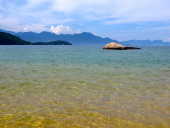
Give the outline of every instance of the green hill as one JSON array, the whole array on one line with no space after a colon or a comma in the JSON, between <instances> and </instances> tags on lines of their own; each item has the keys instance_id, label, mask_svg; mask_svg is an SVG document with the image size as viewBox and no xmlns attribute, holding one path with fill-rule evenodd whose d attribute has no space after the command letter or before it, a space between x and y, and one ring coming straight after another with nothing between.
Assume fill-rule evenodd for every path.
<instances>
[{"instance_id":1,"label":"green hill","mask_svg":"<svg viewBox=\"0 0 170 128\"><path fill-rule=\"evenodd\" d=\"M15 36L8 33L2 32L0 32L0 45L27 45L32 44L30 42L26 41L23 40Z\"/></svg>"},{"instance_id":2,"label":"green hill","mask_svg":"<svg viewBox=\"0 0 170 128\"><path fill-rule=\"evenodd\" d=\"M23 40L18 37L5 32L0 32L0 45L72 45L72 44L66 41L58 40L59 41L45 42L34 42L34 43L26 41Z\"/></svg>"}]
</instances>

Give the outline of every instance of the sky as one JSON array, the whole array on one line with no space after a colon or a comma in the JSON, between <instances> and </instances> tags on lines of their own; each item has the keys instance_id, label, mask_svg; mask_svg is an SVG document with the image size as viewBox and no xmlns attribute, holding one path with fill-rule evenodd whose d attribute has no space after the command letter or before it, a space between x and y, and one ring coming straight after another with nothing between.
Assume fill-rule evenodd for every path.
<instances>
[{"instance_id":1,"label":"sky","mask_svg":"<svg viewBox=\"0 0 170 128\"><path fill-rule=\"evenodd\" d=\"M11 30L11 31L22 32L31 31L35 32L48 31L53 32L57 34L70 34L84 32L90 32L97 35L105 37L109 37L113 39L122 40L141 39L162 40L166 40L170 41L170 0L0 0L0 29Z\"/></svg>"}]
</instances>

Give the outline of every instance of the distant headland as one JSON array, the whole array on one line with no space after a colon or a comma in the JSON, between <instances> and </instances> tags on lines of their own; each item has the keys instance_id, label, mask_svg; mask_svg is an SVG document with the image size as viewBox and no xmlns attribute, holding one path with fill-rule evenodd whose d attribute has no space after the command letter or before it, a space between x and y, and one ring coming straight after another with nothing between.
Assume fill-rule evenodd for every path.
<instances>
[{"instance_id":1,"label":"distant headland","mask_svg":"<svg viewBox=\"0 0 170 128\"><path fill-rule=\"evenodd\" d=\"M59 40L55 41L47 42L34 42L34 43L20 39L20 38L11 34L4 32L0 32L0 45L72 45L72 44L66 41Z\"/></svg>"}]
</instances>

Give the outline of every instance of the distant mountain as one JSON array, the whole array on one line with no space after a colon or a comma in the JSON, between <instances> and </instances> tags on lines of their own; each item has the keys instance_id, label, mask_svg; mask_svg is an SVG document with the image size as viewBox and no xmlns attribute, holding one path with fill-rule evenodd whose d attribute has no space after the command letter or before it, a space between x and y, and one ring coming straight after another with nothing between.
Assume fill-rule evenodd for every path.
<instances>
[{"instance_id":1,"label":"distant mountain","mask_svg":"<svg viewBox=\"0 0 170 128\"><path fill-rule=\"evenodd\" d=\"M119 42L118 41L110 39L111 38L103 38L95 35L91 33L86 32L75 34L64 34L56 35L55 33L47 32L45 31L40 33L30 32L22 32L14 33L16 32L6 31L1 29L0 31L7 32L15 35L19 37L24 40L32 42L47 42L51 41L62 40L70 42L73 44L103 44L115 41L115 42Z\"/></svg>"},{"instance_id":2,"label":"distant mountain","mask_svg":"<svg viewBox=\"0 0 170 128\"><path fill-rule=\"evenodd\" d=\"M32 42L48 42L59 40L63 40L69 42L73 44L101 44L103 45L110 42L118 42L118 41L110 39L111 38L103 38L95 35L91 33L86 32L75 34L63 34L57 35L54 33L49 32L45 32L45 31L40 33L30 32L19 32L17 33L9 31L1 30L0 31L1 31L10 33L15 35L19 37L24 40Z\"/></svg>"},{"instance_id":3,"label":"distant mountain","mask_svg":"<svg viewBox=\"0 0 170 128\"><path fill-rule=\"evenodd\" d=\"M23 40L11 34L4 32L0 32L0 45L28 45L32 43Z\"/></svg>"},{"instance_id":4,"label":"distant mountain","mask_svg":"<svg viewBox=\"0 0 170 128\"><path fill-rule=\"evenodd\" d=\"M33 42L45 42L58 40L60 39L57 39L55 34L47 32L36 33L32 32L18 32L20 33L15 33L15 35L25 40Z\"/></svg>"},{"instance_id":5,"label":"distant mountain","mask_svg":"<svg viewBox=\"0 0 170 128\"><path fill-rule=\"evenodd\" d=\"M115 40L113 40L109 38L104 38L94 35L90 33L85 32L77 34L65 34L57 35L53 33L49 32L33 33L35 32L23 32L21 33L22 32L14 34L21 38L28 41L37 42L45 42L49 41L62 40L70 42L73 44L94 44L99 43L97 44L104 43L102 44L106 43L114 41Z\"/></svg>"},{"instance_id":6,"label":"distant mountain","mask_svg":"<svg viewBox=\"0 0 170 128\"><path fill-rule=\"evenodd\" d=\"M123 41L122 44L128 46L170 46L170 42L166 42L161 40L130 40L126 41Z\"/></svg>"},{"instance_id":7,"label":"distant mountain","mask_svg":"<svg viewBox=\"0 0 170 128\"><path fill-rule=\"evenodd\" d=\"M19 32L17 33L0 29L0 31L7 32L9 33L17 36L24 40L32 42L49 42L58 40L62 40L68 42L69 42L74 45L75 44L99 44L103 45L107 43L113 42L117 42L122 44L124 45L131 46L135 46L139 47L144 46L170 46L170 42L165 42L161 40L134 40L122 41L122 42L115 40L113 40L109 38L103 38L95 35L91 33L85 32L77 34L63 34L57 35L54 33L49 32L45 32L45 31L40 33L30 32Z\"/></svg>"}]
</instances>

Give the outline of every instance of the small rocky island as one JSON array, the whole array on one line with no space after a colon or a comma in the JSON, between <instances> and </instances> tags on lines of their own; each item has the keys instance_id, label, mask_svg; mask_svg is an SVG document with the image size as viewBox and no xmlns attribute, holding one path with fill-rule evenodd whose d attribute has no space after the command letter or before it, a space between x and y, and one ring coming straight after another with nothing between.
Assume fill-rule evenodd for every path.
<instances>
[{"instance_id":1,"label":"small rocky island","mask_svg":"<svg viewBox=\"0 0 170 128\"><path fill-rule=\"evenodd\" d=\"M110 50L133 50L140 49L142 48L132 47L128 47L121 44L114 42L113 42L106 44L103 48L103 49Z\"/></svg>"}]
</instances>

